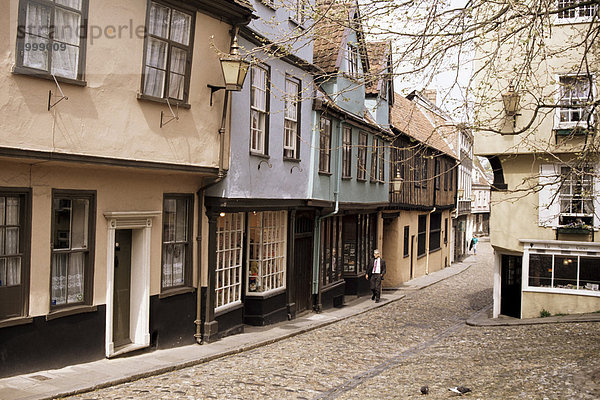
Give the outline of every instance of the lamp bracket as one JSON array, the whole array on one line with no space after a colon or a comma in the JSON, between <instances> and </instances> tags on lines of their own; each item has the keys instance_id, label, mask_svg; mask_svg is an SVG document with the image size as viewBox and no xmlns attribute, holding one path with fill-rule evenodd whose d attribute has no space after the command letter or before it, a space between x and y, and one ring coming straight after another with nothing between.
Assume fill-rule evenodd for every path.
<instances>
[{"instance_id":1,"label":"lamp bracket","mask_svg":"<svg viewBox=\"0 0 600 400\"><path fill-rule=\"evenodd\" d=\"M164 121L164 113L162 110L161 113L160 128L161 128L174 120L179 120L178 103L176 106L177 113L174 112L172 107L171 106L169 101L167 97L166 100L168 106L171 113L171 117L168 121Z\"/></svg>"},{"instance_id":2,"label":"lamp bracket","mask_svg":"<svg viewBox=\"0 0 600 400\"><path fill-rule=\"evenodd\" d=\"M68 97L64 95L64 94L54 74L52 74L52 76L61 95L61 96L56 102L52 103L52 97L53 99L52 90L49 90L48 105L48 111L49 111L55 106L59 103L64 100L68 100Z\"/></svg>"},{"instance_id":3,"label":"lamp bracket","mask_svg":"<svg viewBox=\"0 0 600 400\"><path fill-rule=\"evenodd\" d=\"M225 86L219 86L208 84L207 83L207 88L208 86L211 90L210 101L210 106L214 105L212 100L213 98L213 93L226 88Z\"/></svg>"}]
</instances>

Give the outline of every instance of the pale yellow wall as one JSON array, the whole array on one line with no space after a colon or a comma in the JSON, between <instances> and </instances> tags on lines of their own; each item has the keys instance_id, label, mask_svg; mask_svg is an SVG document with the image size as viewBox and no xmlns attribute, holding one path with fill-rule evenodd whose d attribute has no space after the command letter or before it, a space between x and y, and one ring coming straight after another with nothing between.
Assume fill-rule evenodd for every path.
<instances>
[{"instance_id":1,"label":"pale yellow wall","mask_svg":"<svg viewBox=\"0 0 600 400\"><path fill-rule=\"evenodd\" d=\"M448 217L448 231L451 231L451 220L449 211L442 211L441 228L441 249L429 254L429 261L426 256L417 259L418 221L418 216L426 213L418 211L401 211L399 216L383 226L383 252L382 256L386 261L387 270L384 282L384 287L397 287L411 279L410 272L410 237L415 236L414 242L413 271L414 277L424 276L426 273L428 263L429 274L444 268L444 261L446 257L450 260L450 232L447 233L448 242L444 244L444 220ZM409 257L403 257L404 231L404 226L409 225ZM430 239L427 234L427 241Z\"/></svg>"},{"instance_id":2,"label":"pale yellow wall","mask_svg":"<svg viewBox=\"0 0 600 400\"><path fill-rule=\"evenodd\" d=\"M61 102L49 112L47 108L49 90L58 91L53 81L10 73L15 61L18 0L11 0L2 6L4 40L0 41L0 53L4 54L0 62L0 112L3 116L0 146L45 151L52 151L130 159L209 166L218 166L219 140L218 133L223 105L223 91L215 94L212 108L209 104L210 90L206 84L221 85L223 80L217 53L211 47L211 36L219 49L227 51L229 47L229 25L200 13L196 14L193 60L189 101L191 109L178 109L179 119L159 128L161 110L168 118L170 113L166 104L137 100L136 96L140 90L144 45L144 40L121 26L143 27L145 23L147 0L118 1L114 0L90 1L86 65L87 87L60 84L69 100ZM114 25L118 37L112 38L105 36L92 38L92 29L107 29Z\"/></svg>"},{"instance_id":3,"label":"pale yellow wall","mask_svg":"<svg viewBox=\"0 0 600 400\"><path fill-rule=\"evenodd\" d=\"M32 223L30 282L30 316L47 315L49 308L50 269L51 251L50 247L51 229L52 189L96 190L96 220L93 304L102 304L106 303L107 247L108 225L103 213L118 211L162 211L163 193L196 193L201 183L201 178L190 174L151 173L122 168L93 168L77 165L53 165L46 163L30 164L0 161L0 187L32 187ZM151 235L151 278L150 295L159 294L161 280L162 216L154 217ZM197 235L197 197L194 201L194 219L193 238ZM193 265L197 266L196 253L197 241L193 240ZM197 279L195 274L194 285Z\"/></svg>"},{"instance_id":4,"label":"pale yellow wall","mask_svg":"<svg viewBox=\"0 0 600 400\"><path fill-rule=\"evenodd\" d=\"M600 297L571 295L563 294L540 293L534 292L523 292L522 318L535 318L540 317L540 312L544 309L553 315L560 314L587 313L600 311Z\"/></svg>"}]
</instances>

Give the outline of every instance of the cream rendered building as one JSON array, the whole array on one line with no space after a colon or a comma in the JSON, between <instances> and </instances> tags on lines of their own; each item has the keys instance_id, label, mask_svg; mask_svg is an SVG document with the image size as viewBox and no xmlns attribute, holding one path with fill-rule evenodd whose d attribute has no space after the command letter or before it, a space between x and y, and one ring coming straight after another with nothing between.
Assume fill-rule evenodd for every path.
<instances>
[{"instance_id":1,"label":"cream rendered building","mask_svg":"<svg viewBox=\"0 0 600 400\"><path fill-rule=\"evenodd\" d=\"M533 56L528 65L529 73L521 64L526 46L510 40L503 43L493 65L497 68L475 84L478 96L480 131L475 134L475 154L488 157L494 170L494 180L491 198L491 243L495 251L494 294L493 317L503 314L521 318L538 317L542 314L594 312L600 310L600 195L599 166L597 156L597 111L591 108L597 98L598 56L597 43L587 51L587 64L582 62L585 36L596 10L596 4L579 7L575 5L567 10L551 13L550 17L539 22L544 26L544 36L534 36L530 41L544 44L528 54ZM490 53L496 48L492 40L480 43L481 54ZM499 37L513 27L508 23L499 28ZM550 8L573 6L559 0Z\"/></svg>"},{"instance_id":2,"label":"cream rendered building","mask_svg":"<svg viewBox=\"0 0 600 400\"><path fill-rule=\"evenodd\" d=\"M201 1L167 1L9 0L1 7L0 109L2 113L0 136L0 351L3 360L0 375L11 375L39 369L54 368L149 347L170 347L194 342L198 287L207 286L199 257L206 260L201 190L227 168L225 124L223 120L224 91L212 94L208 84L223 85L218 50L229 52L232 25L247 23L253 9L245 0Z\"/></svg>"}]
</instances>

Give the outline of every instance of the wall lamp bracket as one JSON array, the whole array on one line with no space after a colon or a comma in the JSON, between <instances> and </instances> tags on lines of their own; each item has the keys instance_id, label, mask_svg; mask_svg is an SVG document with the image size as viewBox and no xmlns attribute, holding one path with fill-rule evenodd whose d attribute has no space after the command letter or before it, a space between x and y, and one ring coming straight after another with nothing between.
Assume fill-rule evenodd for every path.
<instances>
[{"instance_id":1,"label":"wall lamp bracket","mask_svg":"<svg viewBox=\"0 0 600 400\"><path fill-rule=\"evenodd\" d=\"M207 84L207 87L209 87L211 91L210 96L210 106L214 105L213 104L213 94L218 91L226 89L226 87L224 86L219 86L215 85Z\"/></svg>"}]
</instances>

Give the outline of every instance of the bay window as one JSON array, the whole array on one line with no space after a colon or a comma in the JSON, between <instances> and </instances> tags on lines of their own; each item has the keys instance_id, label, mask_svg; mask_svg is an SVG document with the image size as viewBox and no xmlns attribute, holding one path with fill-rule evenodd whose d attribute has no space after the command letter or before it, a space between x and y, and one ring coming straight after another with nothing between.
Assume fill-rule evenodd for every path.
<instances>
[{"instance_id":1,"label":"bay window","mask_svg":"<svg viewBox=\"0 0 600 400\"><path fill-rule=\"evenodd\" d=\"M248 249L247 294L257 294L285 288L287 233L287 211L266 211L264 212L253 212L248 214Z\"/></svg>"},{"instance_id":2,"label":"bay window","mask_svg":"<svg viewBox=\"0 0 600 400\"><path fill-rule=\"evenodd\" d=\"M151 1L147 13L144 65L142 88L142 94L153 97L171 99L180 102L188 102L188 91L191 73L192 43L195 17L194 13L172 7L166 3Z\"/></svg>"},{"instance_id":3,"label":"bay window","mask_svg":"<svg viewBox=\"0 0 600 400\"><path fill-rule=\"evenodd\" d=\"M85 60L84 60L87 30L88 0L20 0L19 5L19 16L17 38L17 64L15 72L20 73L45 75L74 80L83 80Z\"/></svg>"},{"instance_id":4,"label":"bay window","mask_svg":"<svg viewBox=\"0 0 600 400\"><path fill-rule=\"evenodd\" d=\"M51 308L73 305L90 304L92 299L93 263L95 208L95 193L74 191L75 192L57 191L53 192L52 211L51 301Z\"/></svg>"},{"instance_id":5,"label":"bay window","mask_svg":"<svg viewBox=\"0 0 600 400\"><path fill-rule=\"evenodd\" d=\"M328 173L330 172L330 166L331 144L331 120L325 117L321 117L320 122L320 135L319 158L319 172Z\"/></svg>"}]
</instances>

